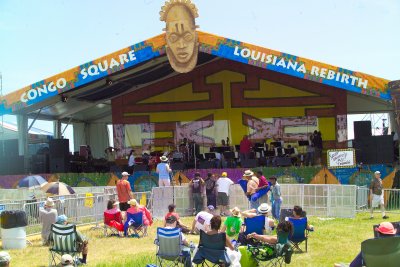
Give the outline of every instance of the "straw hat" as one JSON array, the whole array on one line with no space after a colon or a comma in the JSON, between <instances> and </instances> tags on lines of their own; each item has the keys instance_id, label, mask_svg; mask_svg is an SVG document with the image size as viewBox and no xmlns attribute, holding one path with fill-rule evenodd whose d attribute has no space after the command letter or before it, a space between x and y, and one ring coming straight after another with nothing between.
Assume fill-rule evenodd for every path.
<instances>
[{"instance_id":1,"label":"straw hat","mask_svg":"<svg viewBox=\"0 0 400 267\"><path fill-rule=\"evenodd\" d=\"M54 201L50 198L48 198L45 203L45 206L49 207L53 207L54 205Z\"/></svg>"},{"instance_id":2,"label":"straw hat","mask_svg":"<svg viewBox=\"0 0 400 267\"><path fill-rule=\"evenodd\" d=\"M165 156L161 156L160 159L162 162L168 161L168 158Z\"/></svg>"},{"instance_id":3,"label":"straw hat","mask_svg":"<svg viewBox=\"0 0 400 267\"><path fill-rule=\"evenodd\" d=\"M379 225L380 226L374 229L382 234L391 235L395 235L397 233L397 229L395 229L392 223L388 222L383 222Z\"/></svg>"},{"instance_id":4,"label":"straw hat","mask_svg":"<svg viewBox=\"0 0 400 267\"><path fill-rule=\"evenodd\" d=\"M259 209L257 209L260 214L264 214L268 213L271 209L271 208L267 203L263 203L257 208Z\"/></svg>"},{"instance_id":5,"label":"straw hat","mask_svg":"<svg viewBox=\"0 0 400 267\"><path fill-rule=\"evenodd\" d=\"M128 201L128 204L132 206L137 206L138 204L136 200L134 199L132 199Z\"/></svg>"},{"instance_id":6,"label":"straw hat","mask_svg":"<svg viewBox=\"0 0 400 267\"><path fill-rule=\"evenodd\" d=\"M238 207L235 207L229 211L233 214L231 215L235 217L240 217L240 209Z\"/></svg>"},{"instance_id":7,"label":"straw hat","mask_svg":"<svg viewBox=\"0 0 400 267\"><path fill-rule=\"evenodd\" d=\"M243 175L243 177L250 177L254 175L254 174L255 173L250 170L246 170Z\"/></svg>"}]
</instances>

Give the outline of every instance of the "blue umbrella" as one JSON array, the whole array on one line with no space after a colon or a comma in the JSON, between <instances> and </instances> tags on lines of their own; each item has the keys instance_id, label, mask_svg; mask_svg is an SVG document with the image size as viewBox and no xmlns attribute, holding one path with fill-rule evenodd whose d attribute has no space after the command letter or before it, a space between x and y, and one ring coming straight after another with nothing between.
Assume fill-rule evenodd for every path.
<instances>
[{"instance_id":1,"label":"blue umbrella","mask_svg":"<svg viewBox=\"0 0 400 267\"><path fill-rule=\"evenodd\" d=\"M28 176L20 180L18 184L18 187L24 187L30 189L38 187L40 187L48 182L42 177L38 175L31 175L33 176Z\"/></svg>"}]
</instances>

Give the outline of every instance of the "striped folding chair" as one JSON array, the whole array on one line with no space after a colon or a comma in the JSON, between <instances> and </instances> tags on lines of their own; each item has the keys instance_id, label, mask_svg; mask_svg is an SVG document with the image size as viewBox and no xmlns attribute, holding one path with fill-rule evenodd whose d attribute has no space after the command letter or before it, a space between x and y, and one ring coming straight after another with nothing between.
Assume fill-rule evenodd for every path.
<instances>
[{"instance_id":1,"label":"striped folding chair","mask_svg":"<svg viewBox=\"0 0 400 267\"><path fill-rule=\"evenodd\" d=\"M190 257L184 257L182 247L183 249L182 240L181 228L165 228L157 227L157 236L155 242L157 246L157 251L156 255L157 259L157 263L160 267L163 266L178 266L181 264L186 267L189 264L185 261L190 261Z\"/></svg>"},{"instance_id":2,"label":"striped folding chair","mask_svg":"<svg viewBox=\"0 0 400 267\"><path fill-rule=\"evenodd\" d=\"M50 245L49 252L50 252L49 259L49 266L57 266L61 261L62 255L66 254L70 254L73 258L76 266L78 259L79 252L78 251L77 236L76 225L67 225L53 224L51 227L50 241Z\"/></svg>"}]
</instances>

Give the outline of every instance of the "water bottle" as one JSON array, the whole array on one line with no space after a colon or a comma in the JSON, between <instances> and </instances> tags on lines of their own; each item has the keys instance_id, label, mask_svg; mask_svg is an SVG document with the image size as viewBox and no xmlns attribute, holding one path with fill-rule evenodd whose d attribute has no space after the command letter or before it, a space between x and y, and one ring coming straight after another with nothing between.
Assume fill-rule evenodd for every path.
<instances>
[{"instance_id":1,"label":"water bottle","mask_svg":"<svg viewBox=\"0 0 400 267\"><path fill-rule=\"evenodd\" d=\"M190 241L190 246L189 246L192 253L194 251L195 247L194 243L192 242L194 241Z\"/></svg>"}]
</instances>

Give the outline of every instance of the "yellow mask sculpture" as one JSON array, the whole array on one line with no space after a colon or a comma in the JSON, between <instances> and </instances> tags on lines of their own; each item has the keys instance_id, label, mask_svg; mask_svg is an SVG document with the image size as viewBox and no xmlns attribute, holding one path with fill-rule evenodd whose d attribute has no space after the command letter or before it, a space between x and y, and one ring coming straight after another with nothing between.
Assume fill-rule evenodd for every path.
<instances>
[{"instance_id":1,"label":"yellow mask sculpture","mask_svg":"<svg viewBox=\"0 0 400 267\"><path fill-rule=\"evenodd\" d=\"M166 22L166 51L170 64L175 71L181 73L187 73L194 69L197 63L198 51L198 38L196 30L195 19L198 16L197 9L194 4L192 4L190 0L172 0L169 2L167 1L160 12L160 20Z\"/></svg>"}]
</instances>

